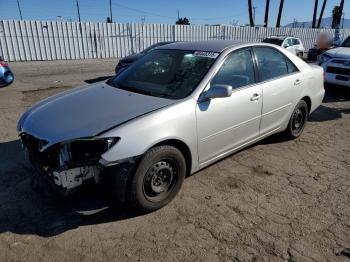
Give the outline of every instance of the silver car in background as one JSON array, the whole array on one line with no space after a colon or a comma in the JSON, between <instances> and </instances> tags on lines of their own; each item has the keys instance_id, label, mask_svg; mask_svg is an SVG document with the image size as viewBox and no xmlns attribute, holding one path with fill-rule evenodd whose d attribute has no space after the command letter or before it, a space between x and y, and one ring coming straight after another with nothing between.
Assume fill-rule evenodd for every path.
<instances>
[{"instance_id":1,"label":"silver car in background","mask_svg":"<svg viewBox=\"0 0 350 262\"><path fill-rule=\"evenodd\" d=\"M315 65L309 65L282 47L264 43L244 44L231 41L176 42L156 49L110 80L74 89L51 97L33 106L23 114L18 124L18 131L31 161L50 182L65 192L72 192L88 179L94 179L97 183L107 180L118 200L127 202L136 208L145 211L151 211L162 207L171 201L179 191L186 175L192 174L216 161L275 133L282 132L290 139L300 137L308 117L320 104L324 96L323 79L323 69Z\"/></svg>"}]
</instances>

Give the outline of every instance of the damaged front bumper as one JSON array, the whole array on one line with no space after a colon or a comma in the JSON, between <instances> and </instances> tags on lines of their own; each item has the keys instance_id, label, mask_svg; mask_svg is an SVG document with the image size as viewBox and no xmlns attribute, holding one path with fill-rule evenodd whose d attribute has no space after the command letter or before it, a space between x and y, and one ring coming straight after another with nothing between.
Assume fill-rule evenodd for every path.
<instances>
[{"instance_id":1,"label":"damaged front bumper","mask_svg":"<svg viewBox=\"0 0 350 262\"><path fill-rule=\"evenodd\" d=\"M64 195L68 195L75 191L87 180L91 180L93 179L96 184L100 183L101 177L101 173L107 169L117 164L117 162L113 163L104 163L101 159L101 155L110 149L114 145L118 142L118 138L109 138L97 139L91 138L74 140L56 144L46 148L47 141L39 139L29 134L21 133L20 136L28 157L32 165L35 166L46 179L50 181L58 191L63 193Z\"/></svg>"}]
</instances>

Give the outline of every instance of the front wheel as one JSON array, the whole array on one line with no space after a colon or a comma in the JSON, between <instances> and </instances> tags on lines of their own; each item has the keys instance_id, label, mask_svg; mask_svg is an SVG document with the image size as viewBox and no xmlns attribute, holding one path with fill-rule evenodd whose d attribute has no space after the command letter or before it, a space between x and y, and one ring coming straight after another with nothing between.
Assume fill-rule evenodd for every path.
<instances>
[{"instance_id":1,"label":"front wheel","mask_svg":"<svg viewBox=\"0 0 350 262\"><path fill-rule=\"evenodd\" d=\"M308 108L307 103L303 100L301 100L297 105L294 110L289 121L287 129L285 130L285 134L287 138L291 139L295 139L299 137L303 131L304 128L308 117Z\"/></svg>"},{"instance_id":2,"label":"front wheel","mask_svg":"<svg viewBox=\"0 0 350 262\"><path fill-rule=\"evenodd\" d=\"M156 210L168 204L176 195L179 191L184 180L186 172L186 162L181 152L175 147L165 145L150 149L141 160L128 186L127 197L128 201L136 208L141 211L148 212Z\"/></svg>"}]
</instances>

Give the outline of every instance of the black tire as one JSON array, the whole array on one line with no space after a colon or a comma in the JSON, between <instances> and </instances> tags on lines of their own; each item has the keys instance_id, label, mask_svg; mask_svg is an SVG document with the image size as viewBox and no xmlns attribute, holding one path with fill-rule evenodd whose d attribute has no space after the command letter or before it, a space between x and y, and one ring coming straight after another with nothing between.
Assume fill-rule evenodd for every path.
<instances>
[{"instance_id":1,"label":"black tire","mask_svg":"<svg viewBox=\"0 0 350 262\"><path fill-rule=\"evenodd\" d=\"M303 131L307 120L309 112L307 104L304 100L300 100L302 101L299 101L294 110L289 121L287 128L284 133L287 138L290 139L295 139L299 137Z\"/></svg>"},{"instance_id":2,"label":"black tire","mask_svg":"<svg viewBox=\"0 0 350 262\"><path fill-rule=\"evenodd\" d=\"M141 160L132 177L128 184L127 195L127 199L130 204L137 209L143 212L150 212L161 208L170 202L180 190L186 174L186 162L182 153L175 147L165 145L153 148L148 151Z\"/></svg>"},{"instance_id":3,"label":"black tire","mask_svg":"<svg viewBox=\"0 0 350 262\"><path fill-rule=\"evenodd\" d=\"M296 55L300 58L303 59L303 54L304 53L300 52Z\"/></svg>"}]
</instances>

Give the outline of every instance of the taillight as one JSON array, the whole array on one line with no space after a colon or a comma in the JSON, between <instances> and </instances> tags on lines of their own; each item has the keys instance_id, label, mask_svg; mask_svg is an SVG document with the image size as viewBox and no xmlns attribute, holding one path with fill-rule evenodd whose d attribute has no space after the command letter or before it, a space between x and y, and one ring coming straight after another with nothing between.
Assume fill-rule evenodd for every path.
<instances>
[{"instance_id":1,"label":"taillight","mask_svg":"<svg viewBox=\"0 0 350 262\"><path fill-rule=\"evenodd\" d=\"M0 62L0 67L7 67L9 65L5 63L3 63L5 62Z\"/></svg>"}]
</instances>

